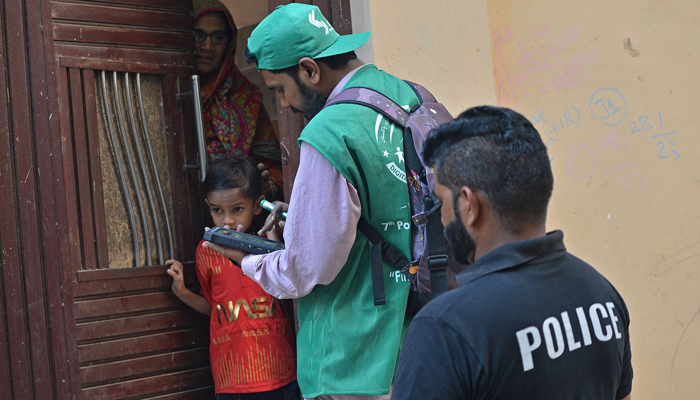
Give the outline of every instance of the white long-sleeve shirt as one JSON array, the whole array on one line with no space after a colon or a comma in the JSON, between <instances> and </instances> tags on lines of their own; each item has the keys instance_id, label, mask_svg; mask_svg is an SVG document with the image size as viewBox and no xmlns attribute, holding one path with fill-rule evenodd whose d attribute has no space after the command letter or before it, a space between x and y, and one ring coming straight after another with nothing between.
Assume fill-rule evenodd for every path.
<instances>
[{"instance_id":1,"label":"white long-sleeve shirt","mask_svg":"<svg viewBox=\"0 0 700 400\"><path fill-rule=\"evenodd\" d=\"M297 298L305 296L317 285L329 284L338 274L346 262L355 239L357 226L361 213L361 207L357 191L330 162L309 144L302 142L300 153L300 161L289 205L288 215L284 229L285 250L263 255L248 255L242 261L242 271L260 284L265 291L278 298ZM338 83L328 98L327 102L340 93L348 81L362 66L350 72Z\"/></svg>"}]
</instances>

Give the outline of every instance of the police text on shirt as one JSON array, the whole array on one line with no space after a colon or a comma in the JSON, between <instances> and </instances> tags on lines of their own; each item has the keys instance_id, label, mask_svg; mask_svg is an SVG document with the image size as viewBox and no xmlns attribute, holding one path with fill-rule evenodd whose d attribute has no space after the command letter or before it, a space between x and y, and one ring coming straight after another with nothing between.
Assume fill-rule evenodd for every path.
<instances>
[{"instance_id":1,"label":"police text on shirt","mask_svg":"<svg viewBox=\"0 0 700 400\"><path fill-rule=\"evenodd\" d=\"M531 326L517 331L516 335L520 350L524 372L534 368L534 363L532 353L542 345L542 337L543 335L548 356L552 359L562 356L568 344L568 352L581 348L581 342L575 339L572 324L567 310L561 314L561 321L555 316L545 319L542 325L541 333L537 326ZM614 305L611 301L604 304L598 303L593 304L587 309L595 338L602 343L611 340L614 334L616 340L622 338L618 324L618 318L614 312ZM578 322L577 330L580 330L584 346L590 346L593 342L584 307L577 307L576 311ZM611 323L603 325L608 318ZM565 345L563 333L567 336Z\"/></svg>"}]
</instances>

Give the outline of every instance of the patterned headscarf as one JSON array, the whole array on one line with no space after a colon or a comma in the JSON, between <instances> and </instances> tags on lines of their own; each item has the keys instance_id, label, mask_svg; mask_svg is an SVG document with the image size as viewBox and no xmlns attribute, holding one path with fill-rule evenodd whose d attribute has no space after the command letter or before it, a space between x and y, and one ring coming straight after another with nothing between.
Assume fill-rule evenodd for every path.
<instances>
[{"instance_id":1,"label":"patterned headscarf","mask_svg":"<svg viewBox=\"0 0 700 400\"><path fill-rule=\"evenodd\" d=\"M219 69L202 85L203 113L209 159L215 161L228 157L248 156L251 150L256 159L279 160L279 143L270 128L256 136L257 125L262 112L262 118L269 122L269 118L262 107L262 95L253 84L248 81L235 64L234 59L236 48L237 29L231 14L223 4L215 0L193 0L195 22L201 16L210 12L220 12L225 15L233 34L228 44Z\"/></svg>"}]
</instances>

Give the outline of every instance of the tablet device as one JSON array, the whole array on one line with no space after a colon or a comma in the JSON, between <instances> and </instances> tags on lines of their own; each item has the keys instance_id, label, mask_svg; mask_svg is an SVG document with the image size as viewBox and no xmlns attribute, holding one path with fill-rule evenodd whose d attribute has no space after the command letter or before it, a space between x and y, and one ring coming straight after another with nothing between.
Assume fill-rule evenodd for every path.
<instances>
[{"instance_id":1,"label":"tablet device","mask_svg":"<svg viewBox=\"0 0 700 400\"><path fill-rule=\"evenodd\" d=\"M278 242L248 234L219 227L214 227L205 232L204 236L204 240L220 245L237 249L253 254L264 254L283 249L285 248L283 243Z\"/></svg>"}]
</instances>

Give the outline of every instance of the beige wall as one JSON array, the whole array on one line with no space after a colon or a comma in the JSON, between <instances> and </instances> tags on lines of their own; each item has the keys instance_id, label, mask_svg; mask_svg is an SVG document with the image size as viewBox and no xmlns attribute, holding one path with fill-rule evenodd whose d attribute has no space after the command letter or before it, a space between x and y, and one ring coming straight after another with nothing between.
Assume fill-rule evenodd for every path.
<instances>
[{"instance_id":1,"label":"beige wall","mask_svg":"<svg viewBox=\"0 0 700 400\"><path fill-rule=\"evenodd\" d=\"M399 77L419 83L428 88L455 116L471 106L495 102L493 71L491 65L491 52L486 2L478 0L369 0L374 54L374 62L378 67ZM352 5L359 0L351 0Z\"/></svg>"},{"instance_id":2,"label":"beige wall","mask_svg":"<svg viewBox=\"0 0 700 400\"><path fill-rule=\"evenodd\" d=\"M700 399L700 179L700 136L696 135L700 119L697 109L699 84L694 77L700 67L700 29L696 22L700 15L700 4L689 2L681 6L673 1L640 2L633 0L579 2L542 0L515 2L508 0L488 0L490 28L493 34L493 58L499 104L514 108L530 118L547 144L556 182L548 220L548 229L563 229L568 249L603 273L625 298L631 317L632 360L635 371L633 399Z\"/></svg>"},{"instance_id":3,"label":"beige wall","mask_svg":"<svg viewBox=\"0 0 700 400\"><path fill-rule=\"evenodd\" d=\"M686 1L682 6L673 1L641 2L632 0L583 2L542 0L519 2L511 0L369 0L375 64L384 70L429 87L454 115L470 106L487 103L511 107L530 118L548 145L555 181L547 228L564 230L567 249L593 265L614 284L626 300L631 316L632 359L635 372L633 399L700 399L700 160L699 116L697 108L700 85L694 77L699 67L700 5Z\"/></svg>"}]
</instances>

